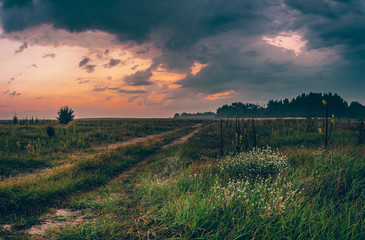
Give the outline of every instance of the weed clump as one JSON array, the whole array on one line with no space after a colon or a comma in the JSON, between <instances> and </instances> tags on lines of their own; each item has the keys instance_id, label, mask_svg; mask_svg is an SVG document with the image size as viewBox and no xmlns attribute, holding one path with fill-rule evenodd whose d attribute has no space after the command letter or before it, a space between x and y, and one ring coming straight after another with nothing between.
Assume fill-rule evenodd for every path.
<instances>
[{"instance_id":1,"label":"weed clump","mask_svg":"<svg viewBox=\"0 0 365 240\"><path fill-rule=\"evenodd\" d=\"M221 172L225 175L229 175L229 177L237 178L241 179L242 177L255 178L259 177L262 178L266 178L277 174L288 167L288 163L287 158L278 152L274 151L269 147L264 148L258 148L247 153L243 152L233 157L228 157L226 161L220 162L219 167Z\"/></svg>"},{"instance_id":2,"label":"weed clump","mask_svg":"<svg viewBox=\"0 0 365 240\"><path fill-rule=\"evenodd\" d=\"M270 217L273 215L280 215L289 207L294 208L298 207L302 201L300 199L302 195L302 191L290 181L287 181L280 173L275 177L270 177L266 179L258 179L254 181L246 180L231 180L226 184L222 184L217 181L212 187L212 197L218 204L220 206L224 208L239 209L244 208L247 214L257 214L258 212L265 217Z\"/></svg>"},{"instance_id":3,"label":"weed clump","mask_svg":"<svg viewBox=\"0 0 365 240\"><path fill-rule=\"evenodd\" d=\"M46 129L47 134L50 138L55 136L55 129L52 127L48 126Z\"/></svg>"}]
</instances>

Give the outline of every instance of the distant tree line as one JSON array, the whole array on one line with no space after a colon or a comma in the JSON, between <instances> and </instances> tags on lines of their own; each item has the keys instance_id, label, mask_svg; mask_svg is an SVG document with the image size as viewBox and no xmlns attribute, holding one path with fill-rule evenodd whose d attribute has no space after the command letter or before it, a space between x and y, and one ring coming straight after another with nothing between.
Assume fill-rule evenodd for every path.
<instances>
[{"instance_id":1,"label":"distant tree line","mask_svg":"<svg viewBox=\"0 0 365 240\"><path fill-rule=\"evenodd\" d=\"M302 94L291 100L286 98L283 100L269 100L267 104L263 105L250 103L235 102L230 105L224 105L217 109L216 113L211 112L203 113L195 113L193 114L189 113L175 114L175 117L199 117L234 118L271 117L323 117L324 115L322 100L324 100L328 103L329 113L341 118L365 118L365 106L364 106L358 102L353 102L349 105L343 98L336 94L328 93L311 93L307 94Z\"/></svg>"},{"instance_id":2,"label":"distant tree line","mask_svg":"<svg viewBox=\"0 0 365 240\"><path fill-rule=\"evenodd\" d=\"M174 116L174 118L180 118L178 117L187 118L215 118L216 116L217 115L213 112L195 113L187 113L183 112L181 115L178 113L177 112Z\"/></svg>"}]
</instances>

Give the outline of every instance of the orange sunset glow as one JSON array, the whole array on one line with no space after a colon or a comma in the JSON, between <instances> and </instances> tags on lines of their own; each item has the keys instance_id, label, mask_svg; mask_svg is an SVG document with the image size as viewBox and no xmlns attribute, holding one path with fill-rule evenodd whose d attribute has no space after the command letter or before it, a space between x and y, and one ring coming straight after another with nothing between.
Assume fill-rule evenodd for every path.
<instances>
[{"instance_id":1,"label":"orange sunset glow","mask_svg":"<svg viewBox=\"0 0 365 240\"><path fill-rule=\"evenodd\" d=\"M205 99L209 100L224 99L230 97L228 96L234 93L234 91L228 91L228 92L213 94L206 97Z\"/></svg>"}]
</instances>

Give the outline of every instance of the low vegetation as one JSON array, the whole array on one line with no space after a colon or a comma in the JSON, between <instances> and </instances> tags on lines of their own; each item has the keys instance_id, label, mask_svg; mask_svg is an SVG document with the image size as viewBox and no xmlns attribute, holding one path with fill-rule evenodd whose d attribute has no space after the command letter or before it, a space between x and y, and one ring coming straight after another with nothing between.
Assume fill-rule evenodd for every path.
<instances>
[{"instance_id":1,"label":"low vegetation","mask_svg":"<svg viewBox=\"0 0 365 240\"><path fill-rule=\"evenodd\" d=\"M317 130L323 125L323 120L275 120L255 121L256 146L254 150L252 121L238 120L225 120L222 125L224 134L221 138L220 122L204 121L201 130L185 143L162 148L176 138L190 132L198 120L165 123L173 129L180 129L146 142L112 150L94 157L81 159L75 162L64 161L52 166L52 171L34 175L13 175L12 179L5 176L1 186L0 201L1 212L7 213L1 217L1 222L11 224L11 230L0 231L5 238L64 239L287 239L361 239L365 232L365 206L365 146L358 141L359 133L358 122L350 120L336 120L329 140L328 147L324 149L324 137ZM61 227L48 230L45 235L31 235L25 230L40 223L39 217L51 208L65 208L77 210L85 215L85 220L75 224L66 224ZM91 128L90 134L100 127L100 121L90 121ZM224 156L220 156L220 138L223 139ZM237 134L242 136L239 149L235 140ZM60 137L57 133L52 139L46 136L48 142ZM158 120L146 120L146 124L153 123Z\"/></svg>"}]
</instances>

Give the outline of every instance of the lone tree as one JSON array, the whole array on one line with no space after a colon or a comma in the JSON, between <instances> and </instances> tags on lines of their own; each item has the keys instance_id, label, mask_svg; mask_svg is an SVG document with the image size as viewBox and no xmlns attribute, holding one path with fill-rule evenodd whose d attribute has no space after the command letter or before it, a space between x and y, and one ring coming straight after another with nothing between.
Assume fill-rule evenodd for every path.
<instances>
[{"instance_id":1,"label":"lone tree","mask_svg":"<svg viewBox=\"0 0 365 240\"><path fill-rule=\"evenodd\" d=\"M62 106L58 112L58 116L57 118L59 122L63 124L67 124L74 119L75 115L73 114L74 112L74 110L73 110L67 106L64 106L63 108Z\"/></svg>"},{"instance_id":2,"label":"lone tree","mask_svg":"<svg viewBox=\"0 0 365 240\"><path fill-rule=\"evenodd\" d=\"M17 124L18 122L18 118L14 112L13 120L13 124Z\"/></svg>"}]
</instances>

